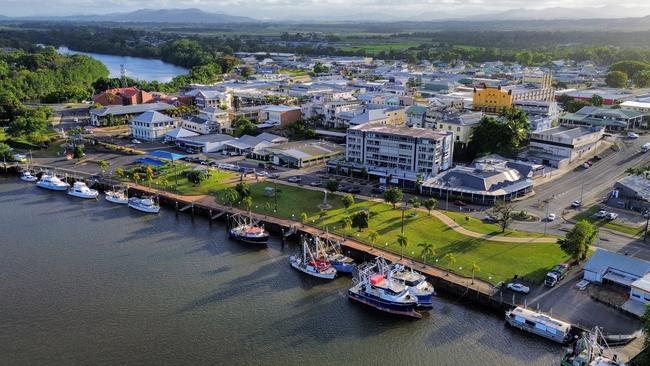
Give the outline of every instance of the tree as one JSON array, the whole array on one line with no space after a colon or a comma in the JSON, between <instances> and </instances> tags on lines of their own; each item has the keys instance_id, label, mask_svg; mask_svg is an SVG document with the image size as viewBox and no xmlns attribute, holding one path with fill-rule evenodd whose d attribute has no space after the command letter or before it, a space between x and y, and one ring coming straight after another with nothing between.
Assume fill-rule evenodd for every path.
<instances>
[{"instance_id":1,"label":"tree","mask_svg":"<svg viewBox=\"0 0 650 366\"><path fill-rule=\"evenodd\" d=\"M354 196L351 194L346 194L342 199L343 204L346 210L347 211L355 202Z\"/></svg>"},{"instance_id":2,"label":"tree","mask_svg":"<svg viewBox=\"0 0 650 366\"><path fill-rule=\"evenodd\" d=\"M307 222L308 218L308 217L307 213L303 212L302 212L300 216L301 220L302 224L303 223Z\"/></svg>"},{"instance_id":3,"label":"tree","mask_svg":"<svg viewBox=\"0 0 650 366\"><path fill-rule=\"evenodd\" d=\"M368 227L369 219L369 215L368 211L364 210L360 210L362 211L358 211L351 216L352 222L352 226L355 227L359 228L360 232L363 229Z\"/></svg>"},{"instance_id":4,"label":"tree","mask_svg":"<svg viewBox=\"0 0 650 366\"><path fill-rule=\"evenodd\" d=\"M650 86L650 70L643 70L638 73L634 76L633 81L636 87L641 88L645 88Z\"/></svg>"},{"instance_id":5,"label":"tree","mask_svg":"<svg viewBox=\"0 0 650 366\"><path fill-rule=\"evenodd\" d=\"M419 208L421 204L421 203L417 197L413 196L414 197L409 198L408 203L410 205L414 208Z\"/></svg>"},{"instance_id":6,"label":"tree","mask_svg":"<svg viewBox=\"0 0 650 366\"><path fill-rule=\"evenodd\" d=\"M80 159L84 156L84 152L83 148L79 145L74 146L73 155L74 158L79 160Z\"/></svg>"},{"instance_id":7,"label":"tree","mask_svg":"<svg viewBox=\"0 0 650 366\"><path fill-rule=\"evenodd\" d=\"M316 62L315 66L313 68L313 72L314 74L318 74L327 73L329 70L329 68L321 63L322 62Z\"/></svg>"},{"instance_id":8,"label":"tree","mask_svg":"<svg viewBox=\"0 0 650 366\"><path fill-rule=\"evenodd\" d=\"M603 98L599 95L595 94L594 93L590 99L590 103L594 106L602 106L603 102Z\"/></svg>"},{"instance_id":9,"label":"tree","mask_svg":"<svg viewBox=\"0 0 650 366\"><path fill-rule=\"evenodd\" d=\"M245 196L247 197L243 197L241 201L244 206L247 210L248 211L250 212L251 209L253 204L253 200L251 196Z\"/></svg>"},{"instance_id":10,"label":"tree","mask_svg":"<svg viewBox=\"0 0 650 366\"><path fill-rule=\"evenodd\" d=\"M245 182L239 182L235 187L235 189L238 195L242 199L251 195L251 192L249 184Z\"/></svg>"},{"instance_id":11,"label":"tree","mask_svg":"<svg viewBox=\"0 0 650 366\"><path fill-rule=\"evenodd\" d=\"M615 88L624 88L627 84L628 79L628 75L624 72L620 71L610 71L607 75L605 81L607 85L607 86Z\"/></svg>"},{"instance_id":12,"label":"tree","mask_svg":"<svg viewBox=\"0 0 650 366\"><path fill-rule=\"evenodd\" d=\"M584 107L592 105L588 102L583 100L575 99L570 101L566 103L565 109L570 113L574 113L578 111Z\"/></svg>"},{"instance_id":13,"label":"tree","mask_svg":"<svg viewBox=\"0 0 650 366\"><path fill-rule=\"evenodd\" d=\"M124 178L126 174L126 173L123 167L119 167L115 169L115 174L120 178Z\"/></svg>"},{"instance_id":14,"label":"tree","mask_svg":"<svg viewBox=\"0 0 650 366\"><path fill-rule=\"evenodd\" d=\"M348 215L344 215L340 220L340 222L344 231L348 229L352 226L352 220L350 216Z\"/></svg>"},{"instance_id":15,"label":"tree","mask_svg":"<svg viewBox=\"0 0 650 366\"><path fill-rule=\"evenodd\" d=\"M188 181L196 186L197 185L198 185L202 182L207 178L205 173L203 171L194 170L190 171L186 174L186 176Z\"/></svg>"},{"instance_id":16,"label":"tree","mask_svg":"<svg viewBox=\"0 0 650 366\"><path fill-rule=\"evenodd\" d=\"M431 210L434 209L437 204L437 200L434 198L429 198L424 202L424 206L428 211L429 215L431 214Z\"/></svg>"},{"instance_id":17,"label":"tree","mask_svg":"<svg viewBox=\"0 0 650 366\"><path fill-rule=\"evenodd\" d=\"M231 207L237 202L239 201L239 194L237 190L233 188L227 188L224 194L224 196L225 200L229 203Z\"/></svg>"},{"instance_id":18,"label":"tree","mask_svg":"<svg viewBox=\"0 0 650 366\"><path fill-rule=\"evenodd\" d=\"M526 139L530 126L527 116L522 110L514 107L503 108L498 119L490 116L484 116L479 123L474 129L467 147L469 158L494 153L512 157L516 155L520 146Z\"/></svg>"},{"instance_id":19,"label":"tree","mask_svg":"<svg viewBox=\"0 0 650 366\"><path fill-rule=\"evenodd\" d=\"M234 133L235 137L240 137L246 135L256 136L258 132L257 126L249 120L245 119L243 116L239 116L234 119L232 125L234 129Z\"/></svg>"},{"instance_id":20,"label":"tree","mask_svg":"<svg viewBox=\"0 0 650 366\"><path fill-rule=\"evenodd\" d=\"M584 260L591 246L597 238L598 234L598 230L594 228L592 224L585 220L581 220L567 233L564 239L557 239L561 249L572 258L576 260Z\"/></svg>"},{"instance_id":21,"label":"tree","mask_svg":"<svg viewBox=\"0 0 650 366\"><path fill-rule=\"evenodd\" d=\"M137 182L138 184L138 182L141 178L139 173L138 172L134 172L133 174L133 178L136 184Z\"/></svg>"},{"instance_id":22,"label":"tree","mask_svg":"<svg viewBox=\"0 0 650 366\"><path fill-rule=\"evenodd\" d=\"M443 256L443 260L447 262L447 268L448 270L446 275L449 275L451 268L456 262L457 260L454 254L450 252L448 252Z\"/></svg>"},{"instance_id":23,"label":"tree","mask_svg":"<svg viewBox=\"0 0 650 366\"><path fill-rule=\"evenodd\" d=\"M145 170L146 178L146 179L149 184L153 181L154 175L154 171L151 165L147 165Z\"/></svg>"},{"instance_id":24,"label":"tree","mask_svg":"<svg viewBox=\"0 0 650 366\"><path fill-rule=\"evenodd\" d=\"M403 196L403 192L397 187L393 187L388 189L383 193L383 197L386 202L392 204L394 210L396 208L396 204L401 201Z\"/></svg>"},{"instance_id":25,"label":"tree","mask_svg":"<svg viewBox=\"0 0 650 366\"><path fill-rule=\"evenodd\" d=\"M650 66L647 62L631 60L623 60L612 64L609 69L610 72L614 72L617 71L626 74L628 78L634 80L640 72L650 70Z\"/></svg>"},{"instance_id":26,"label":"tree","mask_svg":"<svg viewBox=\"0 0 650 366\"><path fill-rule=\"evenodd\" d=\"M480 272L480 268L474 260L471 265L472 277L472 284L474 284L475 274L476 272Z\"/></svg>"},{"instance_id":27,"label":"tree","mask_svg":"<svg viewBox=\"0 0 650 366\"><path fill-rule=\"evenodd\" d=\"M374 249L374 244L376 243L379 238L379 234L378 232L374 230L370 230L368 233L368 239L370 240L371 244L371 245Z\"/></svg>"},{"instance_id":28,"label":"tree","mask_svg":"<svg viewBox=\"0 0 650 366\"><path fill-rule=\"evenodd\" d=\"M424 261L425 264L427 264L427 258L434 256L435 256L435 248L433 244L428 242L423 242L418 244L418 247L422 248L421 249L421 257Z\"/></svg>"},{"instance_id":29,"label":"tree","mask_svg":"<svg viewBox=\"0 0 650 366\"><path fill-rule=\"evenodd\" d=\"M514 208L512 204L508 202L504 201L497 201L494 206L490 211L490 216L494 218L495 221L500 227L503 234L505 231L513 221Z\"/></svg>"},{"instance_id":30,"label":"tree","mask_svg":"<svg viewBox=\"0 0 650 366\"><path fill-rule=\"evenodd\" d=\"M331 192L336 192L338 189L339 185L338 181L334 180L329 180L326 184L326 188Z\"/></svg>"},{"instance_id":31,"label":"tree","mask_svg":"<svg viewBox=\"0 0 650 366\"><path fill-rule=\"evenodd\" d=\"M397 243L400 247L401 248L401 252L400 257L403 258L404 256L404 250L408 245L408 239L405 235L401 234L398 234L397 239Z\"/></svg>"},{"instance_id":32,"label":"tree","mask_svg":"<svg viewBox=\"0 0 650 366\"><path fill-rule=\"evenodd\" d=\"M13 149L8 145L4 143L0 143L0 159L4 160L5 161L10 160L12 159L12 155Z\"/></svg>"},{"instance_id":33,"label":"tree","mask_svg":"<svg viewBox=\"0 0 650 366\"><path fill-rule=\"evenodd\" d=\"M245 79L251 76L253 72L252 68L249 66L243 66L240 70L240 76Z\"/></svg>"},{"instance_id":34,"label":"tree","mask_svg":"<svg viewBox=\"0 0 650 366\"><path fill-rule=\"evenodd\" d=\"M103 174L107 168L108 168L109 164L106 160L100 160L99 162L98 160L98 165L102 172Z\"/></svg>"}]
</instances>

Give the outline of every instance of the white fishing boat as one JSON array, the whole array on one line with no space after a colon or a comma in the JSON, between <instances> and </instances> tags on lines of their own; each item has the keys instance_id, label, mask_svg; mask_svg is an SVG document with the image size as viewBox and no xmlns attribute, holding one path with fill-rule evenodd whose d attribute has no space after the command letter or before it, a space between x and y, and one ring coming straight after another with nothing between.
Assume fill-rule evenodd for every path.
<instances>
[{"instance_id":1,"label":"white fishing boat","mask_svg":"<svg viewBox=\"0 0 650 366\"><path fill-rule=\"evenodd\" d=\"M413 269L400 264L393 264L390 268L390 277L398 281L407 286L411 294L417 297L418 301L418 307L426 307L428 308L433 307L433 296L436 294L432 284L427 281L425 276L420 273L413 270Z\"/></svg>"},{"instance_id":2,"label":"white fishing boat","mask_svg":"<svg viewBox=\"0 0 650 366\"><path fill-rule=\"evenodd\" d=\"M543 337L560 343L564 343L569 339L571 327L569 323L552 318L544 314L520 307L517 307L506 312L505 317L508 324L514 327Z\"/></svg>"},{"instance_id":3,"label":"white fishing boat","mask_svg":"<svg viewBox=\"0 0 650 366\"><path fill-rule=\"evenodd\" d=\"M253 219L249 211L249 216L235 215L231 216L232 227L229 231L229 236L233 239L245 243L263 247L266 246L270 236L268 232L257 222Z\"/></svg>"},{"instance_id":4,"label":"white fishing boat","mask_svg":"<svg viewBox=\"0 0 650 366\"><path fill-rule=\"evenodd\" d=\"M70 186L69 184L61 180L55 175L44 174L37 183L37 187L58 191L66 191Z\"/></svg>"},{"instance_id":5,"label":"white fishing boat","mask_svg":"<svg viewBox=\"0 0 650 366\"><path fill-rule=\"evenodd\" d=\"M38 177L35 176L31 174L32 173L28 170L24 170L21 174L20 178L22 181L29 182L34 182L38 181Z\"/></svg>"},{"instance_id":6,"label":"white fishing boat","mask_svg":"<svg viewBox=\"0 0 650 366\"><path fill-rule=\"evenodd\" d=\"M142 212L151 213L159 213L160 207L158 203L152 198L144 197L146 198L137 198L133 197L128 199L128 206Z\"/></svg>"},{"instance_id":7,"label":"white fishing boat","mask_svg":"<svg viewBox=\"0 0 650 366\"><path fill-rule=\"evenodd\" d=\"M301 255L293 256L289 257L290 264L292 267L311 276L324 279L333 279L336 277L337 271L326 258L319 258L314 254L317 253L316 247L312 250L309 245L309 239L303 237L302 244L302 251Z\"/></svg>"},{"instance_id":8,"label":"white fishing boat","mask_svg":"<svg viewBox=\"0 0 650 366\"><path fill-rule=\"evenodd\" d=\"M112 203L121 204L125 205L129 203L129 199L126 190L121 190L123 191L113 189L113 190L105 192L105 200Z\"/></svg>"},{"instance_id":9,"label":"white fishing boat","mask_svg":"<svg viewBox=\"0 0 650 366\"><path fill-rule=\"evenodd\" d=\"M619 360L617 355L612 353L607 344L600 330L597 326L593 331L583 334L566 353L561 360L561 366L626 366L623 362Z\"/></svg>"},{"instance_id":10,"label":"white fishing boat","mask_svg":"<svg viewBox=\"0 0 650 366\"><path fill-rule=\"evenodd\" d=\"M97 190L89 188L86 183L78 181L74 183L72 187L68 190L68 194L75 197L87 199L97 199L99 194Z\"/></svg>"}]
</instances>

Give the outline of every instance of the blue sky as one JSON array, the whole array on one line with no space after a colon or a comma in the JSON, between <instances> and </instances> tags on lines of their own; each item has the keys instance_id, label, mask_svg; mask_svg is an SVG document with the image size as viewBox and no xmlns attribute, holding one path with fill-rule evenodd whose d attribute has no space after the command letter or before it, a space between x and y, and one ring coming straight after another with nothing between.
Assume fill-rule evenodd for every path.
<instances>
[{"instance_id":1,"label":"blue sky","mask_svg":"<svg viewBox=\"0 0 650 366\"><path fill-rule=\"evenodd\" d=\"M288 19L298 16L311 19L326 18L354 18L358 16L362 18L396 16L407 19L414 14L425 14L431 18L442 18L470 16L490 12L521 8L578 7L582 8L607 6L601 11L605 16L612 15L612 6L617 6L622 14L640 16L650 14L650 4L642 0L563 0L559 1L537 0L299 0L149 0L145 1L137 0L0 0L0 14L15 16L40 15L62 15L95 14L129 11L144 8L199 8L206 11L226 13L236 15L246 15L262 19Z\"/></svg>"}]
</instances>

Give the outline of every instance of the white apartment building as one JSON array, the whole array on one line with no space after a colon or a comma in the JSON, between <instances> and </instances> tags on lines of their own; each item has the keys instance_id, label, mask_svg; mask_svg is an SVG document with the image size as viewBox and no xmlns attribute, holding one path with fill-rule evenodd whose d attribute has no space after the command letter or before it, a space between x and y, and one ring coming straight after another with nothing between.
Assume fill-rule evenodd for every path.
<instances>
[{"instance_id":1,"label":"white apartment building","mask_svg":"<svg viewBox=\"0 0 650 366\"><path fill-rule=\"evenodd\" d=\"M348 129L348 134L346 148L346 161L352 165L364 167L372 175L379 176L380 180L388 178L394 183L401 181L414 182L419 174L425 180L436 175L441 171L451 168L453 151L453 133L449 131L440 131L418 128L412 128L390 125L365 124Z\"/></svg>"},{"instance_id":2,"label":"white apartment building","mask_svg":"<svg viewBox=\"0 0 650 366\"><path fill-rule=\"evenodd\" d=\"M156 111L149 111L139 115L133 119L129 125L129 129L132 136L137 139L150 141L162 139L166 133L177 127L177 123L175 119Z\"/></svg>"}]
</instances>

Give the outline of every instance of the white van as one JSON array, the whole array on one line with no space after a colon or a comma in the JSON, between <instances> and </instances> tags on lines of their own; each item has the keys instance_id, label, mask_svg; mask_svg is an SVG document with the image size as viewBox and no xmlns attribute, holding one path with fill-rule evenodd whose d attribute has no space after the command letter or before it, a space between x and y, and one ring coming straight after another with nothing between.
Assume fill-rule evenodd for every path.
<instances>
[{"instance_id":1,"label":"white van","mask_svg":"<svg viewBox=\"0 0 650 366\"><path fill-rule=\"evenodd\" d=\"M641 146L641 151L644 152L644 153L649 151L650 149L650 142L646 143Z\"/></svg>"}]
</instances>

